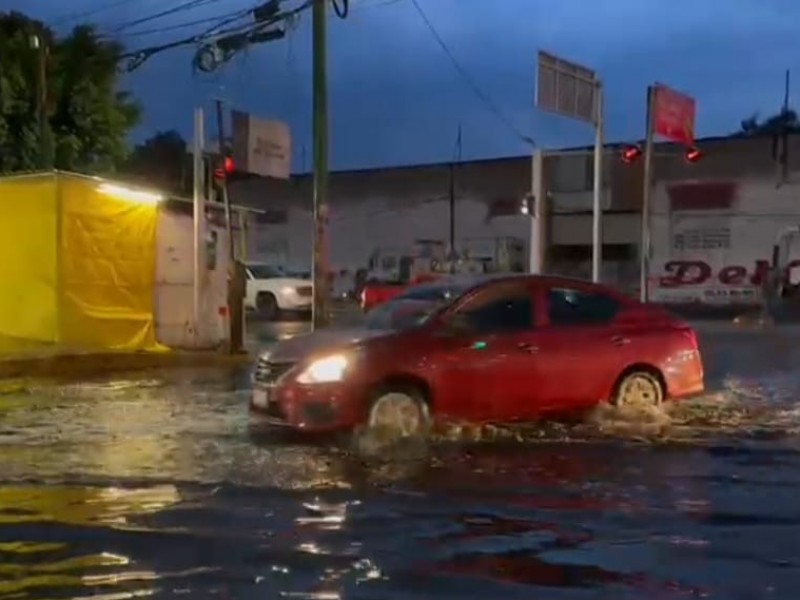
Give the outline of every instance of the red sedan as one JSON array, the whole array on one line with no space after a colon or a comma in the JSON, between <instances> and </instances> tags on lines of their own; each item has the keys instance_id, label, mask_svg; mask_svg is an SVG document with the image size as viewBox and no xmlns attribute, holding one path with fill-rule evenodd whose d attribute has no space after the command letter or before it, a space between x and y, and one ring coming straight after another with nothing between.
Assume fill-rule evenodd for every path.
<instances>
[{"instance_id":1,"label":"red sedan","mask_svg":"<svg viewBox=\"0 0 800 600\"><path fill-rule=\"evenodd\" d=\"M651 405L699 394L704 390L702 363L694 330L666 312L622 295L605 286L563 277L527 276L448 278L407 289L404 293L369 313L362 328L353 330L322 330L281 342L258 358L250 406L272 424L304 431L351 430L359 426L390 428L402 435L414 435L439 422L500 423L532 421L544 416L579 411L601 403Z\"/></svg>"}]
</instances>

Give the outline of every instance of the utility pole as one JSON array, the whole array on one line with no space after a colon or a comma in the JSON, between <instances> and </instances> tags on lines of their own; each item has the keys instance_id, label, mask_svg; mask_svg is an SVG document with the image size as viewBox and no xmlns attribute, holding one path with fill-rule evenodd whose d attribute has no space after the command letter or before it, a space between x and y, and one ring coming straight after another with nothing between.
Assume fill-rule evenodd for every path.
<instances>
[{"instance_id":1,"label":"utility pole","mask_svg":"<svg viewBox=\"0 0 800 600\"><path fill-rule=\"evenodd\" d=\"M218 166L223 170L223 176L220 187L225 213L226 232L228 237L227 301L229 312L229 344L228 349L230 354L236 354L242 350L244 343L244 312L243 305L246 285L246 281L242 281L243 275L239 266L236 261L235 247L232 222L232 214L228 184L228 173L224 162L226 157L223 101L217 97L215 103L220 164Z\"/></svg>"},{"instance_id":2,"label":"utility pole","mask_svg":"<svg viewBox=\"0 0 800 600\"><path fill-rule=\"evenodd\" d=\"M329 322L329 312L328 308L329 292L327 249L328 209L328 150L326 40L326 10L327 0L313 0L312 16L313 98L313 206L314 228L313 253L313 329L327 326Z\"/></svg>"},{"instance_id":3,"label":"utility pole","mask_svg":"<svg viewBox=\"0 0 800 600\"><path fill-rule=\"evenodd\" d=\"M647 87L645 143L643 162L643 180L642 197L640 259L640 302L649 302L649 267L651 242L650 211L652 184L652 168L653 162L655 103L656 93L654 85Z\"/></svg>"},{"instance_id":4,"label":"utility pole","mask_svg":"<svg viewBox=\"0 0 800 600\"><path fill-rule=\"evenodd\" d=\"M44 40L39 34L33 34L30 38L30 46L37 54L37 86L36 90L37 116L39 131L40 153L40 168L44 171L53 170L53 156L47 110L48 91L47 86L47 64L48 50Z\"/></svg>"},{"instance_id":5,"label":"utility pole","mask_svg":"<svg viewBox=\"0 0 800 600\"><path fill-rule=\"evenodd\" d=\"M604 127L603 112L603 89L602 84L598 79L595 90L595 141L593 165L594 169L593 178L593 222L592 229L593 233L592 270L592 280L597 283L601 281L603 241L602 223L603 209L602 203L603 183L603 169L604 147L603 131Z\"/></svg>"},{"instance_id":6,"label":"utility pole","mask_svg":"<svg viewBox=\"0 0 800 600\"><path fill-rule=\"evenodd\" d=\"M461 125L459 124L456 142L455 153L455 160L451 161L449 173L449 253L448 260L450 264L450 270L451 274L455 273L456 250L455 247L455 217L456 205L455 198L455 178L456 160L460 163L462 156L462 132Z\"/></svg>"},{"instance_id":7,"label":"utility pole","mask_svg":"<svg viewBox=\"0 0 800 600\"><path fill-rule=\"evenodd\" d=\"M791 71L788 68L785 72L784 85L784 96L781 111L780 127L777 133L778 141L776 145L778 149L777 153L778 175L778 179L779 185L786 183L789 173L789 140L790 124L789 120L790 84Z\"/></svg>"}]
</instances>

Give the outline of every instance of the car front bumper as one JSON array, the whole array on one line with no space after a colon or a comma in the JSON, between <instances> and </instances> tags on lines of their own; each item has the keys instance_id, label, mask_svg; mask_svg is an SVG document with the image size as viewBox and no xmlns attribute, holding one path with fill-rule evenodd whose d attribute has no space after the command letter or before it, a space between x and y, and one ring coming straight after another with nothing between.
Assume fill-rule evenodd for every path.
<instances>
[{"instance_id":1,"label":"car front bumper","mask_svg":"<svg viewBox=\"0 0 800 600\"><path fill-rule=\"evenodd\" d=\"M271 386L255 383L250 397L249 406L251 412L272 426L311 433L324 433L352 429L362 420L357 407L358 390L339 384L322 384L311 386L275 385Z\"/></svg>"},{"instance_id":2,"label":"car front bumper","mask_svg":"<svg viewBox=\"0 0 800 600\"><path fill-rule=\"evenodd\" d=\"M282 310L291 311L308 311L312 310L313 300L312 296L301 296L294 292L290 293L278 293L277 300L278 307Z\"/></svg>"}]
</instances>

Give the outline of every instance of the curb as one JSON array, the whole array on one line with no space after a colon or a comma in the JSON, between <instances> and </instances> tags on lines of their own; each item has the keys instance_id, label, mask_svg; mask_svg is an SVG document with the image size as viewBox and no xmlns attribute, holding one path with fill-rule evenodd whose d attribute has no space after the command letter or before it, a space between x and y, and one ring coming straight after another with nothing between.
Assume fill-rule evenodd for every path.
<instances>
[{"instance_id":1,"label":"curb","mask_svg":"<svg viewBox=\"0 0 800 600\"><path fill-rule=\"evenodd\" d=\"M128 354L116 353L73 355L19 359L0 361L0 381L7 380L30 378L51 378L66 379L140 370L209 367L230 367L246 365L252 361L252 355L246 353L234 355L229 355L206 351L196 352L141 353ZM0 394L4 390L0 385Z\"/></svg>"}]
</instances>

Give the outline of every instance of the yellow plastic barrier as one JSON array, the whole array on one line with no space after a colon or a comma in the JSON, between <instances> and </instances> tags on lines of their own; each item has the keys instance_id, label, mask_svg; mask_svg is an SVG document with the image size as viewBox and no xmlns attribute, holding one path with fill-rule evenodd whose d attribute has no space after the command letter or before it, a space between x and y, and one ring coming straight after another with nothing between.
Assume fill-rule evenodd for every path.
<instances>
[{"instance_id":1,"label":"yellow plastic barrier","mask_svg":"<svg viewBox=\"0 0 800 600\"><path fill-rule=\"evenodd\" d=\"M97 348L129 351L162 349L156 339L154 308L157 206L101 192L96 180L61 176L59 183L60 217L59 254L60 276L59 293L61 344L69 348Z\"/></svg>"},{"instance_id":2,"label":"yellow plastic barrier","mask_svg":"<svg viewBox=\"0 0 800 600\"><path fill-rule=\"evenodd\" d=\"M40 352L52 347L58 340L57 299L57 242L55 234L57 219L56 182L52 176L32 176L0 180L0 331L0 354L26 354Z\"/></svg>"},{"instance_id":3,"label":"yellow plastic barrier","mask_svg":"<svg viewBox=\"0 0 800 600\"><path fill-rule=\"evenodd\" d=\"M169 349L157 343L155 321L155 278L157 206L111 193L96 179L64 174L0 179L0 282L0 356L113 351L164 351Z\"/></svg>"}]
</instances>

